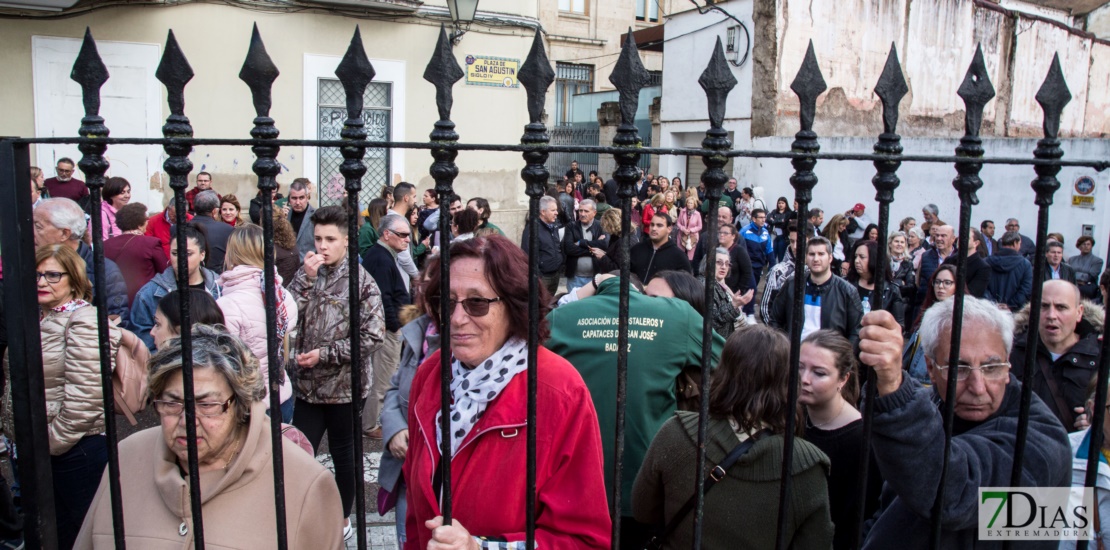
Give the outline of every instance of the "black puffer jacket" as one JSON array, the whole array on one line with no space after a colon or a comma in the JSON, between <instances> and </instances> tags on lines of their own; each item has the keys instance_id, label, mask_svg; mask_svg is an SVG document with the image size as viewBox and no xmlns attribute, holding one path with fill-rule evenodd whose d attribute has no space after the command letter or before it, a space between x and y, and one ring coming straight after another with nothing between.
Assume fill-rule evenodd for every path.
<instances>
[{"instance_id":1,"label":"black puffer jacket","mask_svg":"<svg viewBox=\"0 0 1110 550\"><path fill-rule=\"evenodd\" d=\"M561 240L558 234L558 226L553 224L549 225L540 220L526 221L521 242L522 247L527 253L530 240L530 232L533 226L538 227L539 249L539 265L542 275L551 275L563 269L564 263L564 257Z\"/></svg>"}]
</instances>

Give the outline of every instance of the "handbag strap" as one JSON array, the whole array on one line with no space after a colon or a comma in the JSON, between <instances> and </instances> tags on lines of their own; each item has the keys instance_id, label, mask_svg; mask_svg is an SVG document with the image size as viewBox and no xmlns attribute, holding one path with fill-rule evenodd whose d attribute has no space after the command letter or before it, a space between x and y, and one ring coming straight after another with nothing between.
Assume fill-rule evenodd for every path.
<instances>
[{"instance_id":1,"label":"handbag strap","mask_svg":"<svg viewBox=\"0 0 1110 550\"><path fill-rule=\"evenodd\" d=\"M721 462L711 469L705 480L703 495L707 495L714 485L725 477L727 471L765 435L770 432L767 428L757 432L747 439L735 446ZM678 526L696 505L697 494L695 493L676 513L666 525L662 533L651 538L648 544L648 548L662 548L663 541L676 530Z\"/></svg>"},{"instance_id":2,"label":"handbag strap","mask_svg":"<svg viewBox=\"0 0 1110 550\"><path fill-rule=\"evenodd\" d=\"M1056 406L1059 410L1061 415L1066 422L1066 426L1073 426L1075 418L1072 411L1067 405L1051 370L1041 357L1037 357L1036 362L1040 370L1048 385Z\"/></svg>"}]
</instances>

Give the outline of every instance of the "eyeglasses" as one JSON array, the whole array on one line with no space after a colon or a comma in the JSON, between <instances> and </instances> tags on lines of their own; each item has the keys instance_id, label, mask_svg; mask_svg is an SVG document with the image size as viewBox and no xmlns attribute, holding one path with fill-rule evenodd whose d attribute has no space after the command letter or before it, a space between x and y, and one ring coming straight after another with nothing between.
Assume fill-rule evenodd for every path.
<instances>
[{"instance_id":1,"label":"eyeglasses","mask_svg":"<svg viewBox=\"0 0 1110 550\"><path fill-rule=\"evenodd\" d=\"M45 278L47 282L51 284L58 283L62 277L67 274L63 272L49 271L47 272L36 272L36 282L41 279Z\"/></svg>"},{"instance_id":2,"label":"eyeglasses","mask_svg":"<svg viewBox=\"0 0 1110 550\"><path fill-rule=\"evenodd\" d=\"M236 399L234 395L223 402L199 402L195 403L196 415L203 417L215 417L220 416L226 413L231 403ZM185 409L185 403L177 401L155 400L153 403L156 410L162 417L180 416Z\"/></svg>"},{"instance_id":3,"label":"eyeglasses","mask_svg":"<svg viewBox=\"0 0 1110 550\"><path fill-rule=\"evenodd\" d=\"M1007 377L1011 365L1008 361L1003 363L987 364L976 367L968 365L958 365L957 370L957 381L963 381L968 379L974 370L978 370L985 380L999 380ZM947 372L950 366L946 365L941 365L939 364L935 367L942 372Z\"/></svg>"},{"instance_id":4,"label":"eyeglasses","mask_svg":"<svg viewBox=\"0 0 1110 550\"><path fill-rule=\"evenodd\" d=\"M448 315L453 315L455 309L458 304L462 304L464 311L469 315L473 317L482 317L488 314L492 303L501 301L501 298L493 298L472 297L461 300L454 299L448 300Z\"/></svg>"},{"instance_id":5,"label":"eyeglasses","mask_svg":"<svg viewBox=\"0 0 1110 550\"><path fill-rule=\"evenodd\" d=\"M411 232L400 232L392 230L388 230L392 233L398 237L402 239L407 239L411 236Z\"/></svg>"},{"instance_id":6,"label":"eyeglasses","mask_svg":"<svg viewBox=\"0 0 1110 550\"><path fill-rule=\"evenodd\" d=\"M933 282L934 287L951 287L955 285L955 281L938 279Z\"/></svg>"}]
</instances>

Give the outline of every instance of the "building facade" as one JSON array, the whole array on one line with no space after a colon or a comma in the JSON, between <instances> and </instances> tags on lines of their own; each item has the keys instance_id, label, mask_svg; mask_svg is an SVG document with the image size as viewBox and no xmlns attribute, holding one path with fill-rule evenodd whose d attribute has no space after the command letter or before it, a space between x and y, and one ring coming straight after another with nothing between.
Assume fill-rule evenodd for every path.
<instances>
[{"instance_id":1,"label":"building facade","mask_svg":"<svg viewBox=\"0 0 1110 550\"><path fill-rule=\"evenodd\" d=\"M910 91L901 103L899 128L906 154L952 154L964 132L964 105L956 92L979 44L997 95L985 108L981 133L988 156L1030 158L1041 133L1042 111L1034 98L1057 52L1073 98L1064 111L1061 126L1065 158L1105 158L1110 152L1106 137L1110 132L1110 44L1074 26L1080 18L1042 2L1011 2L926 0L875 1L799 4L777 0L733 0L716 4L739 21L716 12L704 15L692 10L669 16L664 27L668 41L664 54L664 80L660 116L660 147L698 147L708 126L705 98L696 84L717 39L741 44L732 55L744 59L744 37L751 36L748 61L732 68L739 83L728 98L725 126L737 148L788 151L798 129L798 100L790 88L811 40L828 89L818 100L814 129L824 152L869 152L882 131L881 106L873 91L892 44L896 46ZM1052 230L1062 232L1069 246L1081 233L1092 232L1099 240L1110 233L1110 205L1107 198L1108 175L1088 169L1064 167L1059 176L1062 186L1051 209ZM957 222L959 200L951 184L957 173L950 167L906 162L898 172L902 184L891 207L891 220L920 215L922 204L937 203L944 221ZM1030 225L1037 217L1029 182L1037 175L1028 167L986 165L982 172L983 186L972 222L1018 217ZM815 170L819 179L812 206L826 210L826 218L862 202L875 219L874 167L870 162L819 161ZM745 186L761 187L764 200L771 206L779 196L793 197L790 162L782 159L735 159L727 168ZM681 157L662 157L659 172L669 176L685 171L693 182L698 168ZM1094 203L1071 198L1088 178L1095 182Z\"/></svg>"}]
</instances>

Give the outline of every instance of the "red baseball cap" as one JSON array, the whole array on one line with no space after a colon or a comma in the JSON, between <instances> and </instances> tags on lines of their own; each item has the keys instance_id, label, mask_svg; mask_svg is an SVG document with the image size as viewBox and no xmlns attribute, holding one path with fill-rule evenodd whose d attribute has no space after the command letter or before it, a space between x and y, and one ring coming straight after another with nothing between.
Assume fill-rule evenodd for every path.
<instances>
[{"instance_id":1,"label":"red baseball cap","mask_svg":"<svg viewBox=\"0 0 1110 550\"><path fill-rule=\"evenodd\" d=\"M861 203L857 203L854 207L853 210L858 211L864 211L865 209L865 205Z\"/></svg>"}]
</instances>

